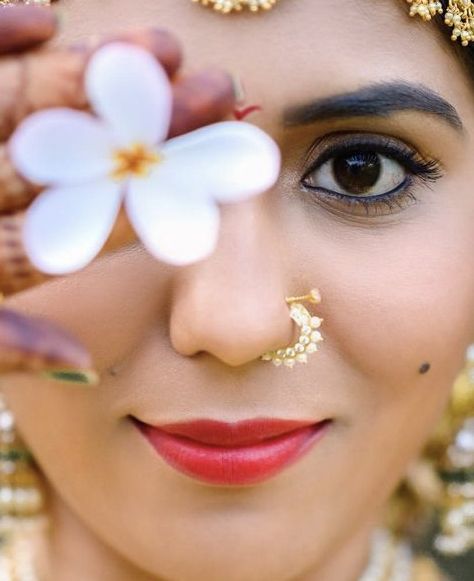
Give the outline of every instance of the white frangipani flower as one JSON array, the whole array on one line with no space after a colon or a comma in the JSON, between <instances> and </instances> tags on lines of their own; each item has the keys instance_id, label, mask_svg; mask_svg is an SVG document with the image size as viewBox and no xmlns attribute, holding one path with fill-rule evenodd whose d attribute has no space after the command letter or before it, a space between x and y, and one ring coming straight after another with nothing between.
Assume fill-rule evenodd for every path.
<instances>
[{"instance_id":1,"label":"white frangipani flower","mask_svg":"<svg viewBox=\"0 0 474 581\"><path fill-rule=\"evenodd\" d=\"M62 107L34 113L22 122L9 143L10 155L19 172L33 182L47 187L28 208L24 228L25 248L32 262L39 270L49 274L67 274L83 268L98 254L112 230L122 203L137 234L150 253L159 259L178 265L185 265L208 256L216 246L220 219L218 203L236 203L268 190L277 180L280 168L280 152L274 141L256 126L240 122L224 122L213 124L163 143L169 129L172 110L172 88L164 70L151 54L130 44L115 42L102 47L92 58L85 73L85 89L95 115Z\"/></svg>"}]
</instances>

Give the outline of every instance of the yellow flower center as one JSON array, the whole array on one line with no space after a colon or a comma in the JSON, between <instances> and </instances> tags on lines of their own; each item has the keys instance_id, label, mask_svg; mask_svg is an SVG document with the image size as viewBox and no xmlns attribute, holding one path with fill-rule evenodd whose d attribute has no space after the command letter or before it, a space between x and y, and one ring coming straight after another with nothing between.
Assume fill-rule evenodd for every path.
<instances>
[{"instance_id":1,"label":"yellow flower center","mask_svg":"<svg viewBox=\"0 0 474 581\"><path fill-rule=\"evenodd\" d=\"M115 168L112 173L113 179L121 180L129 176L142 177L146 177L149 173L152 167L157 164L162 160L161 156L147 146L137 143L129 148L119 149L114 152Z\"/></svg>"}]
</instances>

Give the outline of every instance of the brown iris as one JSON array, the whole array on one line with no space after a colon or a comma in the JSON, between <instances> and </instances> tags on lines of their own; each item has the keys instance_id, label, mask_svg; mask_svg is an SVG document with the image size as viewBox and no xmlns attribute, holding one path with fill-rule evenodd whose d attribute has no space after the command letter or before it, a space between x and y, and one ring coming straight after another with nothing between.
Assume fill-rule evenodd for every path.
<instances>
[{"instance_id":1,"label":"brown iris","mask_svg":"<svg viewBox=\"0 0 474 581\"><path fill-rule=\"evenodd\" d=\"M381 162L378 154L371 152L358 152L348 155L346 155L335 158L333 162L333 171L334 177L339 185L347 192L355 194L363 194L368 192L375 186L379 179L381 174Z\"/></svg>"}]
</instances>

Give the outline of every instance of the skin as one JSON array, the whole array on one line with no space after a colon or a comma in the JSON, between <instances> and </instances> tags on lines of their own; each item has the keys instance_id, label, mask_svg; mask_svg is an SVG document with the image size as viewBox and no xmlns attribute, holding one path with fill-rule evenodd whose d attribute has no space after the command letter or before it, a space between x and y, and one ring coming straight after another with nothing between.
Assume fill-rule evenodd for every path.
<instances>
[{"instance_id":1,"label":"skin","mask_svg":"<svg viewBox=\"0 0 474 581\"><path fill-rule=\"evenodd\" d=\"M26 375L4 376L3 387L22 433L48 480L54 528L50 552L54 580L127 581L325 581L356 580L366 564L370 532L391 492L432 432L445 406L468 344L474 339L474 272L469 266L474 239L473 156L474 109L467 77L432 25L410 21L405 4L391 1L348 3L335 18L329 2L283 2L268 15L230 18L215 15L184 0L67 0L60 42L82 40L94 35L152 23L173 30L182 41L189 68L222 64L245 81L248 102L262 105L263 111L248 118L278 139L284 158L282 177L275 189L249 202L223 208L219 248L208 260L180 269L155 262L138 243L101 258L81 272L16 295L6 302L22 312L45 316L72 332L90 348L102 381L96 389L81 389ZM154 424L204 417L232 421L263 416L334 421L327 435L295 464L260 485L241 488L209 486L180 474L163 462L127 419L129 414ZM444 176L429 187L418 182L412 189L418 203L368 217L363 208L355 214L340 202L325 202L300 187L305 154L314 140L337 131L387 135L413 148L423 158L440 160ZM302 127L284 128L281 122L282 111L293 105L354 90L371 83L392 80L424 84L454 105L465 127L463 134L431 115L411 111L375 118L335 119ZM294 332L283 297L307 292L317 285L324 299L314 312L323 317L323 347L306 366L280 370L258 359L263 352L291 343ZM426 374L418 373L424 361L432 366Z\"/></svg>"}]
</instances>

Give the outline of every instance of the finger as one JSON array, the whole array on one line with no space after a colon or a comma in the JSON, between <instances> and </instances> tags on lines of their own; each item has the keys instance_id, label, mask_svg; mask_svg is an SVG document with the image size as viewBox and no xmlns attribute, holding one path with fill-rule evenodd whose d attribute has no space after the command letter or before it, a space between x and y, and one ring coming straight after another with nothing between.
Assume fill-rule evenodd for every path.
<instances>
[{"instance_id":1,"label":"finger","mask_svg":"<svg viewBox=\"0 0 474 581\"><path fill-rule=\"evenodd\" d=\"M173 112L170 130L170 137L186 133L199 127L219 121L226 117L235 108L235 97L232 79L228 74L218 71L205 71L189 77L183 77L174 84L174 97ZM18 210L26 207L41 189L22 178L16 171L8 157L7 146L0 146L0 212Z\"/></svg>"},{"instance_id":2,"label":"finger","mask_svg":"<svg viewBox=\"0 0 474 581\"><path fill-rule=\"evenodd\" d=\"M169 137L177 136L206 125L222 120L232 112L235 107L236 96L232 79L229 74L216 70L204 71L178 80L174 85L174 95L173 114L170 128Z\"/></svg>"},{"instance_id":3,"label":"finger","mask_svg":"<svg viewBox=\"0 0 474 581\"><path fill-rule=\"evenodd\" d=\"M84 68L85 56L80 53L59 49L33 52L16 57L3 57L0 61L0 77L2 81L2 90L0 94L0 141L5 141L24 117L37 110L50 107L63 106L84 109L88 106L82 87L82 75Z\"/></svg>"},{"instance_id":4,"label":"finger","mask_svg":"<svg viewBox=\"0 0 474 581\"><path fill-rule=\"evenodd\" d=\"M92 379L93 372L91 372L92 363L90 355L83 345L69 333L52 323L37 317L26 316L5 308L0 308L0 373L21 372L45 372L58 374L64 372L74 373L79 376L83 375Z\"/></svg>"},{"instance_id":5,"label":"finger","mask_svg":"<svg viewBox=\"0 0 474 581\"><path fill-rule=\"evenodd\" d=\"M76 47L74 48L42 50L14 57L5 57L0 60L0 77L2 81L2 90L0 94L0 141L6 141L13 131L23 118L37 110L54 107L67 107L84 110L88 106L83 84L83 74L89 58L96 48L88 47L83 49ZM153 29L140 32L134 42L148 48L169 72L174 73L180 61L180 50L178 44L169 33ZM101 41L101 45L111 40Z\"/></svg>"},{"instance_id":6,"label":"finger","mask_svg":"<svg viewBox=\"0 0 474 581\"><path fill-rule=\"evenodd\" d=\"M156 28L148 28L139 30L127 32L114 36L109 37L101 42L95 47L93 47L93 52L105 44L116 41L128 42L144 48L153 54L160 62L170 77L174 76L181 65L182 59L182 53L181 48L177 40L172 34L165 30Z\"/></svg>"},{"instance_id":7,"label":"finger","mask_svg":"<svg viewBox=\"0 0 474 581\"><path fill-rule=\"evenodd\" d=\"M32 48L41 44L52 38L56 31L57 27L57 20L53 12L40 7L28 6L12 6L5 10L0 10L0 53L10 52Z\"/></svg>"},{"instance_id":8,"label":"finger","mask_svg":"<svg viewBox=\"0 0 474 581\"><path fill-rule=\"evenodd\" d=\"M35 286L51 278L37 270L32 264L25 250L22 231L26 212L18 212L8 216L0 216L0 292L7 296ZM122 247L136 240L136 235L123 209L122 209L111 233L100 254L102 255Z\"/></svg>"},{"instance_id":9,"label":"finger","mask_svg":"<svg viewBox=\"0 0 474 581\"><path fill-rule=\"evenodd\" d=\"M6 145L0 145L0 212L11 212L26 207L42 189L32 184L26 180L17 172L8 155L8 150Z\"/></svg>"},{"instance_id":10,"label":"finger","mask_svg":"<svg viewBox=\"0 0 474 581\"><path fill-rule=\"evenodd\" d=\"M6 216L0 216L0 292L5 295L12 294L31 287L47 280L46 276L35 269L28 258L25 251L23 240L22 230L25 216L24 212L18 212L18 213Z\"/></svg>"}]
</instances>

